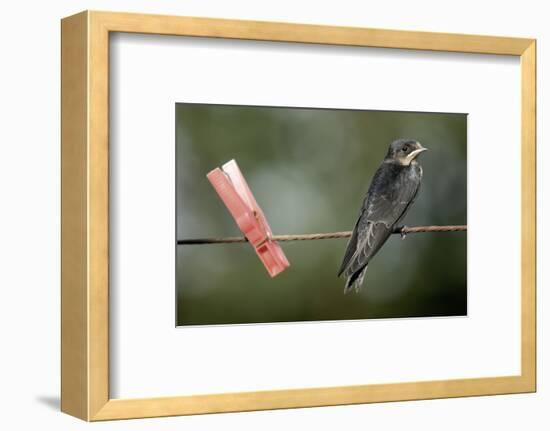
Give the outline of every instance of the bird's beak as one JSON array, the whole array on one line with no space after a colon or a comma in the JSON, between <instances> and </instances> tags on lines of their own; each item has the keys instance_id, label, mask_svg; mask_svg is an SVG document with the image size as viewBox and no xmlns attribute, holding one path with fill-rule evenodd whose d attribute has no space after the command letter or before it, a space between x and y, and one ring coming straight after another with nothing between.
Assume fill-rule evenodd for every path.
<instances>
[{"instance_id":1,"label":"bird's beak","mask_svg":"<svg viewBox=\"0 0 550 431\"><path fill-rule=\"evenodd\" d=\"M413 160L421 153L428 150L427 148L423 147L419 144L419 148L416 149L409 154L408 158L411 160Z\"/></svg>"}]
</instances>

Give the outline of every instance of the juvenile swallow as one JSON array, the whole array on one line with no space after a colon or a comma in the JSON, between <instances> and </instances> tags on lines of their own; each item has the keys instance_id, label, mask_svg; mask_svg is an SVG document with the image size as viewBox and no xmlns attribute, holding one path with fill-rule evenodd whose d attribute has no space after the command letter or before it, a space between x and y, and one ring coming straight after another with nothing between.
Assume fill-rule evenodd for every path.
<instances>
[{"instance_id":1,"label":"juvenile swallow","mask_svg":"<svg viewBox=\"0 0 550 431\"><path fill-rule=\"evenodd\" d=\"M392 233L395 227L404 217L414 201L418 193L423 173L422 168L416 159L418 155L427 150L418 141L407 139L399 139L391 143L385 158L375 173L363 202L360 213L347 247L338 275L342 275L347 279L344 290L345 294L353 289L359 291L363 281L369 262L380 249Z\"/></svg>"}]
</instances>

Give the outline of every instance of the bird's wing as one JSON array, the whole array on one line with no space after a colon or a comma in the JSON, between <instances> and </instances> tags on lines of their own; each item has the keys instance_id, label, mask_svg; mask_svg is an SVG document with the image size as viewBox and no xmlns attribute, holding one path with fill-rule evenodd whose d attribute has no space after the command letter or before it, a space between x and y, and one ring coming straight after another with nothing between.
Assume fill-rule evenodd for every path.
<instances>
[{"instance_id":1,"label":"bird's wing","mask_svg":"<svg viewBox=\"0 0 550 431\"><path fill-rule=\"evenodd\" d=\"M361 220L363 212L362 211L356 223L346 249L346 251L341 265L338 272L339 277L344 271L347 268L348 264L355 253L357 248L358 236L358 225Z\"/></svg>"},{"instance_id":2,"label":"bird's wing","mask_svg":"<svg viewBox=\"0 0 550 431\"><path fill-rule=\"evenodd\" d=\"M358 219L347 247L338 275L344 274L349 276L363 269L386 241L391 234L395 224L403 218L418 193L420 183L410 182L402 182L397 187L391 188L381 195L370 190L366 197Z\"/></svg>"}]
</instances>

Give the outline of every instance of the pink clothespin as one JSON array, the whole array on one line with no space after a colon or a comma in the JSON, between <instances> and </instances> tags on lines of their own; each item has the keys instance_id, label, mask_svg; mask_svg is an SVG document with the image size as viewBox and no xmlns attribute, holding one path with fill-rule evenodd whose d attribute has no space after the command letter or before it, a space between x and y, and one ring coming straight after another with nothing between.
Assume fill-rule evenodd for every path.
<instances>
[{"instance_id":1,"label":"pink clothespin","mask_svg":"<svg viewBox=\"0 0 550 431\"><path fill-rule=\"evenodd\" d=\"M208 179L235 220L238 226L253 247L272 278L287 268L289 263L279 244L272 240L272 231L262 211L258 205L235 160L231 160L219 168L213 170L206 175Z\"/></svg>"}]
</instances>

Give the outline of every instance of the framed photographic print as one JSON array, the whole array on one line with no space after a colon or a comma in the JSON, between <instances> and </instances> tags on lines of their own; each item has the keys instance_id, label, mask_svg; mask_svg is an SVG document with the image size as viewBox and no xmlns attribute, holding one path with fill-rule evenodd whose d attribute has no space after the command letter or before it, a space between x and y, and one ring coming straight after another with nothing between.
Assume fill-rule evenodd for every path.
<instances>
[{"instance_id":1,"label":"framed photographic print","mask_svg":"<svg viewBox=\"0 0 550 431\"><path fill-rule=\"evenodd\" d=\"M532 392L536 390L535 179L536 44L529 39L86 11L62 20L62 411L88 421L207 413Z\"/></svg>"}]
</instances>

